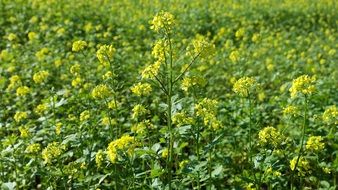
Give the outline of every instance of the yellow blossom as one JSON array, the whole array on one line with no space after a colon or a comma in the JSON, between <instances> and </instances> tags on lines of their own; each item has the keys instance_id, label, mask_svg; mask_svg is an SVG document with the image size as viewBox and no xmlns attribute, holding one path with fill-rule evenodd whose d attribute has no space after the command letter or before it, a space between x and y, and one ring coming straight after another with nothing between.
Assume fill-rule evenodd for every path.
<instances>
[{"instance_id":1,"label":"yellow blossom","mask_svg":"<svg viewBox=\"0 0 338 190\"><path fill-rule=\"evenodd\" d=\"M30 93L30 91L31 91L29 87L25 86L21 86L17 88L16 91L16 95L19 96L24 96Z\"/></svg>"},{"instance_id":2,"label":"yellow blossom","mask_svg":"<svg viewBox=\"0 0 338 190\"><path fill-rule=\"evenodd\" d=\"M132 137L128 135L124 135L119 139L113 141L108 145L107 152L108 157L112 163L116 163L117 159L118 161L118 156L120 151L125 154L127 153L128 155L132 154L133 151L135 146L135 142L134 137Z\"/></svg>"},{"instance_id":3,"label":"yellow blossom","mask_svg":"<svg viewBox=\"0 0 338 190\"><path fill-rule=\"evenodd\" d=\"M282 134L279 133L276 128L272 127L265 127L259 132L258 137L259 135L259 140L260 144L265 145L270 145L270 144L274 147L276 147L282 142L283 138Z\"/></svg>"},{"instance_id":4,"label":"yellow blossom","mask_svg":"<svg viewBox=\"0 0 338 190\"><path fill-rule=\"evenodd\" d=\"M331 105L333 106L328 107L324 112L322 116L323 121L328 124L336 124L337 126L338 122L338 110L336 106L335 105Z\"/></svg>"},{"instance_id":5,"label":"yellow blossom","mask_svg":"<svg viewBox=\"0 0 338 190\"><path fill-rule=\"evenodd\" d=\"M307 75L303 75L299 77L298 78L293 80L292 85L292 86L289 90L291 94L291 98L295 98L298 94L308 95L312 94L315 90L315 88L314 84L316 80L315 77L310 77Z\"/></svg>"},{"instance_id":6,"label":"yellow blossom","mask_svg":"<svg viewBox=\"0 0 338 190\"><path fill-rule=\"evenodd\" d=\"M87 48L87 43L85 41L79 40L80 41L75 41L72 45L72 51L77 52L81 51L85 49L86 46Z\"/></svg>"},{"instance_id":7,"label":"yellow blossom","mask_svg":"<svg viewBox=\"0 0 338 190\"><path fill-rule=\"evenodd\" d=\"M81 122L86 121L90 118L90 112L88 110L84 110L86 111L81 112L80 116L80 120Z\"/></svg>"},{"instance_id":8,"label":"yellow blossom","mask_svg":"<svg viewBox=\"0 0 338 190\"><path fill-rule=\"evenodd\" d=\"M308 151L322 151L324 148L324 143L320 142L322 141L322 137L320 136L310 136L307 141L305 146Z\"/></svg>"},{"instance_id":9,"label":"yellow blossom","mask_svg":"<svg viewBox=\"0 0 338 190\"><path fill-rule=\"evenodd\" d=\"M41 149L41 145L38 143L34 143L29 145L28 145L25 151L28 153L34 154L39 152Z\"/></svg>"},{"instance_id":10,"label":"yellow blossom","mask_svg":"<svg viewBox=\"0 0 338 190\"><path fill-rule=\"evenodd\" d=\"M257 84L256 80L252 77L243 77L238 80L237 80L233 86L233 91L241 96L246 97L255 89L255 87Z\"/></svg>"},{"instance_id":11,"label":"yellow blossom","mask_svg":"<svg viewBox=\"0 0 338 190\"><path fill-rule=\"evenodd\" d=\"M95 158L95 162L98 168L99 167L100 168L101 167L103 162L104 162L104 152L101 150L100 150L96 153Z\"/></svg>"},{"instance_id":12,"label":"yellow blossom","mask_svg":"<svg viewBox=\"0 0 338 190\"><path fill-rule=\"evenodd\" d=\"M57 142L53 142L49 144L48 144L46 148L43 149L42 153L42 157L47 164L51 164L53 160L54 159L60 156L66 148L66 146Z\"/></svg>"},{"instance_id":13,"label":"yellow blossom","mask_svg":"<svg viewBox=\"0 0 338 190\"><path fill-rule=\"evenodd\" d=\"M99 62L105 66L109 66L112 60L114 54L116 50L112 45L104 45L100 46L100 47L96 53L96 55L99 60Z\"/></svg>"},{"instance_id":14,"label":"yellow blossom","mask_svg":"<svg viewBox=\"0 0 338 190\"><path fill-rule=\"evenodd\" d=\"M152 90L151 85L147 83L139 83L135 85L131 88L131 90L135 95L140 96L145 95L149 95Z\"/></svg>"},{"instance_id":15,"label":"yellow blossom","mask_svg":"<svg viewBox=\"0 0 338 190\"><path fill-rule=\"evenodd\" d=\"M14 116L14 120L17 122L19 122L27 118L28 118L28 113L26 112L16 112L16 114Z\"/></svg>"},{"instance_id":16,"label":"yellow blossom","mask_svg":"<svg viewBox=\"0 0 338 190\"><path fill-rule=\"evenodd\" d=\"M172 14L168 12L160 11L153 19L151 22L151 26L150 28L155 31L158 32L163 29L164 30L171 30L172 26L175 24L175 20L173 15Z\"/></svg>"},{"instance_id":17,"label":"yellow blossom","mask_svg":"<svg viewBox=\"0 0 338 190\"><path fill-rule=\"evenodd\" d=\"M104 84L101 84L97 86L93 89L91 94L94 99L106 99L111 93L111 92L108 86Z\"/></svg>"},{"instance_id":18,"label":"yellow blossom","mask_svg":"<svg viewBox=\"0 0 338 190\"><path fill-rule=\"evenodd\" d=\"M49 72L47 71L40 71L36 73L33 75L33 78L34 82L38 84L44 82L47 78L49 76Z\"/></svg>"}]
</instances>

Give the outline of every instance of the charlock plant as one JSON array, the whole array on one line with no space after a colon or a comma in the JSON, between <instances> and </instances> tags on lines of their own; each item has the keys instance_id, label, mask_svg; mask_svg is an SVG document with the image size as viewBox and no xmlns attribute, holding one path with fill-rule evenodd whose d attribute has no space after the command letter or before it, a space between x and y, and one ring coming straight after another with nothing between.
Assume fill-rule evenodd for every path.
<instances>
[{"instance_id":1,"label":"charlock plant","mask_svg":"<svg viewBox=\"0 0 338 190\"><path fill-rule=\"evenodd\" d=\"M301 98L303 101L303 120L300 147L298 153L296 157L290 161L290 167L291 171L290 180L290 188L293 189L294 187L294 175L297 171L301 170L297 167L303 167L304 169L304 162L306 162L305 158L303 158L304 150L304 143L306 135L306 130L308 126L309 103L310 97L314 92L315 90L315 84L316 80L314 76L311 77L307 75L303 75L293 80L291 88L289 89L290 93L292 99Z\"/></svg>"},{"instance_id":2,"label":"charlock plant","mask_svg":"<svg viewBox=\"0 0 338 190\"><path fill-rule=\"evenodd\" d=\"M132 92L138 96L147 95L152 91L151 83L155 85L165 96L166 107L167 141L167 148L164 155L166 158L166 168L168 188L172 190L173 170L176 167L173 159L174 157L174 148L175 134L172 121L174 109L173 97L177 94L178 84L188 71L191 69L192 65L200 59L206 58L214 53L215 46L202 36L198 36L187 49L187 53L182 56L189 62L182 67L178 72L177 70L179 63L179 59L176 58L175 53L174 38L173 40L176 22L174 15L168 12L161 11L155 16L151 22L151 29L155 31L161 38L156 41L153 47L152 53L151 53L154 59L154 63L146 66L141 73L142 83L139 83L132 87Z\"/></svg>"}]
</instances>

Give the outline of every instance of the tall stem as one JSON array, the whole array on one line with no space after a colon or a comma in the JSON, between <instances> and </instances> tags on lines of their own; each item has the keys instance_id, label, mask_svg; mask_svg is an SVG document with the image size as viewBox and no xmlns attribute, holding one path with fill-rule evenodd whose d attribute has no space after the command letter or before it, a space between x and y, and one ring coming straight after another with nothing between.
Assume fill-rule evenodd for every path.
<instances>
[{"instance_id":1,"label":"tall stem","mask_svg":"<svg viewBox=\"0 0 338 190\"><path fill-rule=\"evenodd\" d=\"M197 132L196 136L197 134L196 141L196 148L197 160L198 164L200 163L200 159L199 146L199 137L200 133L199 124L197 124ZM198 169L197 174L197 182L198 190L202 189L200 187L200 172Z\"/></svg>"},{"instance_id":2,"label":"tall stem","mask_svg":"<svg viewBox=\"0 0 338 190\"><path fill-rule=\"evenodd\" d=\"M292 190L294 180L293 177L299 163L300 158L303 153L304 142L306 134L306 130L308 114L308 101L307 96L305 96L304 101L304 114L303 121L302 132L301 143L300 150L299 150L295 166L291 175L291 190Z\"/></svg>"},{"instance_id":3,"label":"tall stem","mask_svg":"<svg viewBox=\"0 0 338 190\"><path fill-rule=\"evenodd\" d=\"M214 147L210 146L208 158L208 166L209 182L209 190L213 189L212 188L212 171L211 173L212 167L212 162L211 158L212 159L213 148ZM210 136L209 142L212 143L213 136L212 138L212 133L210 133L209 138Z\"/></svg>"},{"instance_id":4,"label":"tall stem","mask_svg":"<svg viewBox=\"0 0 338 190\"><path fill-rule=\"evenodd\" d=\"M172 93L173 75L172 71L173 67L173 56L171 40L169 32L167 32L167 36L169 43L169 51L170 61L168 71L168 78L167 82L168 88L167 103L168 107L167 112L167 121L169 133L169 158L168 162L169 186L169 190L173 189L172 188L171 186L172 176L172 167L173 147L173 141L172 122L171 120L172 116Z\"/></svg>"}]
</instances>

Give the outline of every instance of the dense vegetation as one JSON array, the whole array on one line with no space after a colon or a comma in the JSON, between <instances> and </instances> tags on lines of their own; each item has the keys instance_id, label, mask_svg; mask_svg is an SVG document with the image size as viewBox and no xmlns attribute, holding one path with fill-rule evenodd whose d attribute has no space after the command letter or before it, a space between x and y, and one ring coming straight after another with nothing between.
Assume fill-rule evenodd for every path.
<instances>
[{"instance_id":1,"label":"dense vegetation","mask_svg":"<svg viewBox=\"0 0 338 190\"><path fill-rule=\"evenodd\" d=\"M154 0L89 0L0 0L0 189L314 189L337 190L338 156L338 72L337 37L338 6L334 0L235 1L225 0L166 1Z\"/></svg>"}]
</instances>

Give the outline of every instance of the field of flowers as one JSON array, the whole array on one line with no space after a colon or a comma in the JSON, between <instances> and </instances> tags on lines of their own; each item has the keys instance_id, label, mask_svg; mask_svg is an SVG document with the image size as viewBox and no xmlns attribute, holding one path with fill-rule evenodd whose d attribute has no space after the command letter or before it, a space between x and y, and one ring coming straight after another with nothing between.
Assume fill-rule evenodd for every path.
<instances>
[{"instance_id":1,"label":"field of flowers","mask_svg":"<svg viewBox=\"0 0 338 190\"><path fill-rule=\"evenodd\" d=\"M46 189L50 190L69 189L145 189L198 189L246 189L250 190L281 189L310 189L333 190L338 189L338 32L338 3L334 0L212 0L163 0L0 0L0 189Z\"/></svg>"}]
</instances>

